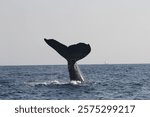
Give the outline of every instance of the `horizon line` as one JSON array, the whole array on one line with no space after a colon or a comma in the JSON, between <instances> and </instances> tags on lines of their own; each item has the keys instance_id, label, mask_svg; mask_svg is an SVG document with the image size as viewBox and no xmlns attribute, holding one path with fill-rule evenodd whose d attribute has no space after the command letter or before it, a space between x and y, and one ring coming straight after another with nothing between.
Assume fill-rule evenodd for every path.
<instances>
[{"instance_id":1,"label":"horizon line","mask_svg":"<svg viewBox=\"0 0 150 117\"><path fill-rule=\"evenodd\" d=\"M80 65L122 65L120 64L125 65L135 65L146 64L150 64L150 63L85 63L81 64L77 64ZM10 64L6 65L0 65L0 67L9 66L46 66L55 65L53 66L57 65L55 66L59 65L57 66L62 65L68 65L66 64Z\"/></svg>"}]
</instances>

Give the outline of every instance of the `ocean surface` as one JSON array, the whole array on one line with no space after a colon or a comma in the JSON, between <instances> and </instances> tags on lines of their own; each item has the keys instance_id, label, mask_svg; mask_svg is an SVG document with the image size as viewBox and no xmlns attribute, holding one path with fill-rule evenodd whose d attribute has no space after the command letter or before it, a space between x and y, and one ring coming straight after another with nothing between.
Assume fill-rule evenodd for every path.
<instances>
[{"instance_id":1,"label":"ocean surface","mask_svg":"<svg viewBox=\"0 0 150 117\"><path fill-rule=\"evenodd\" d=\"M69 77L68 70L66 65L56 65L24 66L0 66L0 99L3 100L17 99L18 100L58 100L98 100L150 100L150 64L121 64L115 65L107 64L105 65L80 65L80 68L85 79L85 83L79 84L74 83L70 83Z\"/></svg>"}]
</instances>

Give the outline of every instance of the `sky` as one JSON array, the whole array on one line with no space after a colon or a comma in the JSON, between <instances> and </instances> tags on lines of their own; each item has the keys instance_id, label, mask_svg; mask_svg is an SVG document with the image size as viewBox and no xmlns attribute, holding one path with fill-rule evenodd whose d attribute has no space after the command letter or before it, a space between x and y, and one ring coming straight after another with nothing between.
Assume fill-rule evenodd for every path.
<instances>
[{"instance_id":1,"label":"sky","mask_svg":"<svg viewBox=\"0 0 150 117\"><path fill-rule=\"evenodd\" d=\"M104 64L106 61L111 64L127 64L146 63L150 63L150 53L149 55L150 47L150 0L0 0L0 65L39 65L62 64L66 64L66 60L59 55L56 51L51 48L44 42L44 38L55 39L68 46L74 44L81 42L88 43L91 45L91 53L86 57L78 62L80 64Z\"/></svg>"}]
</instances>

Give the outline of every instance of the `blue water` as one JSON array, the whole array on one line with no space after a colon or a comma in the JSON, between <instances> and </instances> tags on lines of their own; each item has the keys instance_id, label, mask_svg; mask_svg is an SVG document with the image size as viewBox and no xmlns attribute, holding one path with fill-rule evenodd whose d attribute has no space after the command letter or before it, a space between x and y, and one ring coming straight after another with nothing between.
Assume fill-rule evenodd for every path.
<instances>
[{"instance_id":1,"label":"blue water","mask_svg":"<svg viewBox=\"0 0 150 117\"><path fill-rule=\"evenodd\" d=\"M56 99L74 99L84 99L94 100L96 99L100 100L104 100L112 99L117 100L124 99L128 100L135 99L133 100L140 99L150 99L150 64L145 64L133 65L131 64L127 65L118 65L80 65L80 68L85 79L85 83L81 84L71 84L69 80L68 70L66 65L59 65L37 66L0 66L0 99L17 99L21 100L36 99L40 100L49 99L47 100Z\"/></svg>"}]
</instances>

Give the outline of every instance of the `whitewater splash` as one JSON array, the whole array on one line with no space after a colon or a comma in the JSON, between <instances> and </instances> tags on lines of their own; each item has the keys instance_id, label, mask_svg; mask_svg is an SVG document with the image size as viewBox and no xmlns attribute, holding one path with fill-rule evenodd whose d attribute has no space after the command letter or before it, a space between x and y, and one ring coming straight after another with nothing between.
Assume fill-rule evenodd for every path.
<instances>
[{"instance_id":1,"label":"whitewater splash","mask_svg":"<svg viewBox=\"0 0 150 117\"><path fill-rule=\"evenodd\" d=\"M25 82L25 84L27 84L31 86L41 85L45 85L58 84L64 84L64 81L63 83L57 80L53 80L55 81L35 81Z\"/></svg>"},{"instance_id":2,"label":"whitewater splash","mask_svg":"<svg viewBox=\"0 0 150 117\"><path fill-rule=\"evenodd\" d=\"M82 83L81 81L77 81L71 80L69 84L76 85L78 85Z\"/></svg>"},{"instance_id":3,"label":"whitewater splash","mask_svg":"<svg viewBox=\"0 0 150 117\"><path fill-rule=\"evenodd\" d=\"M73 81L73 80L69 82L60 81L56 80L51 81L47 80L49 81L32 81L26 82L24 83L31 86L44 85L46 86L51 85L69 85L67 84L72 85L79 85L83 83L80 81Z\"/></svg>"}]
</instances>

